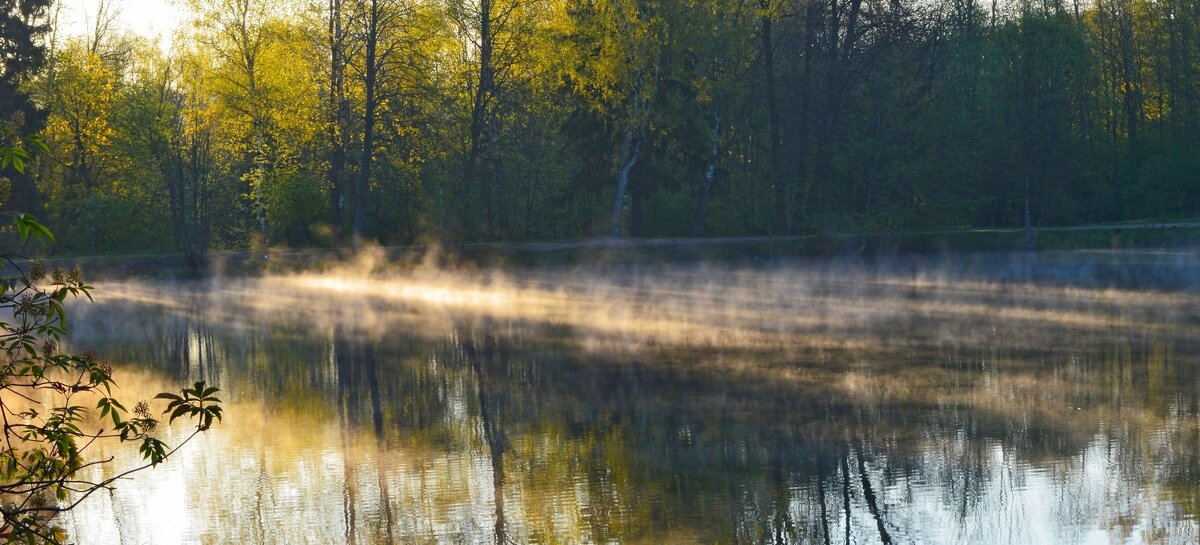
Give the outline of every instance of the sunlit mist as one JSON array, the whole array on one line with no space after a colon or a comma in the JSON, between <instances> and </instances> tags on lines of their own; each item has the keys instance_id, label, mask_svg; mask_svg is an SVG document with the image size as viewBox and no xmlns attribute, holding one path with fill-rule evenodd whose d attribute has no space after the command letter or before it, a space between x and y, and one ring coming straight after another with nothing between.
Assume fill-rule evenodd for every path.
<instances>
[{"instance_id":1,"label":"sunlit mist","mask_svg":"<svg viewBox=\"0 0 1200 545\"><path fill-rule=\"evenodd\" d=\"M211 380L227 391L230 417L163 471L139 476L71 516L83 544L154 535L154 543L453 542L707 542L711 536L779 535L782 542L877 542L883 534L896 541L1019 543L1161 539L1181 544L1197 537L1193 449L1199 434L1195 328L1200 300L1193 292L1134 285L1065 284L1048 275L1015 278L965 266L910 269L891 263L842 262L836 265L788 264L472 270L430 266L338 265L323 272L184 282L105 282L96 303L75 305L80 324L72 339L119 364L127 393L138 397L182 380Z\"/></svg>"}]
</instances>

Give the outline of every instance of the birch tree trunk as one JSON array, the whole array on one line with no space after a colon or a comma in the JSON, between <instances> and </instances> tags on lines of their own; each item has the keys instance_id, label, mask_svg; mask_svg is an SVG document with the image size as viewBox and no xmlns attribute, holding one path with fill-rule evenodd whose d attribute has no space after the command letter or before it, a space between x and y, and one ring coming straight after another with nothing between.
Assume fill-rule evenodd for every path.
<instances>
[{"instance_id":1,"label":"birch tree trunk","mask_svg":"<svg viewBox=\"0 0 1200 545\"><path fill-rule=\"evenodd\" d=\"M626 131L622 146L622 163L618 175L618 182L612 215L610 236L617 238L621 236L621 227L624 198L628 185L630 172L640 158L641 140L635 141L635 129L631 126Z\"/></svg>"}]
</instances>

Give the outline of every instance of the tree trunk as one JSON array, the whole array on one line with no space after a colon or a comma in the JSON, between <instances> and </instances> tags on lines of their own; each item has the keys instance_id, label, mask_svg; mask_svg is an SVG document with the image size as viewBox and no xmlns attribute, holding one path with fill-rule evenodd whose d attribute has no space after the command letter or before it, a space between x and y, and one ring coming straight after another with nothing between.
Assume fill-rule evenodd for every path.
<instances>
[{"instance_id":1,"label":"tree trunk","mask_svg":"<svg viewBox=\"0 0 1200 545\"><path fill-rule=\"evenodd\" d=\"M471 118L469 154L466 166L466 179L469 193L471 185L479 185L482 199L484 223L483 235L490 237L494 228L494 211L490 172L484 163L488 160L490 119L489 104L494 93L495 76L493 62L494 37L492 31L491 0L480 0L479 9L479 51L478 84L473 98Z\"/></svg>"},{"instance_id":2,"label":"tree trunk","mask_svg":"<svg viewBox=\"0 0 1200 545\"><path fill-rule=\"evenodd\" d=\"M253 157L254 183L258 185L252 187L251 193L259 221L260 234L266 239L268 228L264 202L262 196L263 185L267 175L267 162L262 114L259 108L255 68L257 56L247 51L243 54L243 61L246 67L247 83L247 93L250 104L251 119L255 148Z\"/></svg>"},{"instance_id":3,"label":"tree trunk","mask_svg":"<svg viewBox=\"0 0 1200 545\"><path fill-rule=\"evenodd\" d=\"M328 15L328 36L330 48L329 114L330 162L329 172L330 192L330 219L335 239L340 242L343 236L344 220L346 151L345 137L348 125L349 109L344 92L345 63L343 47L343 33L341 21L341 0L329 0Z\"/></svg>"},{"instance_id":4,"label":"tree trunk","mask_svg":"<svg viewBox=\"0 0 1200 545\"><path fill-rule=\"evenodd\" d=\"M352 244L354 251L358 251L361 245L364 211L370 176L370 172L373 156L375 118L377 105L376 93L378 65L377 51L379 12L378 0L370 0L370 9L366 39L364 84L365 92L365 109L363 135L363 147L361 151L359 176L352 235Z\"/></svg>"},{"instance_id":5,"label":"tree trunk","mask_svg":"<svg viewBox=\"0 0 1200 545\"><path fill-rule=\"evenodd\" d=\"M621 224L624 196L628 186L630 172L639 159L641 144L640 140L635 143L635 130L631 125L626 131L622 146L622 163L618 175L618 182L612 215L610 236L617 238L621 236Z\"/></svg>"},{"instance_id":6,"label":"tree trunk","mask_svg":"<svg viewBox=\"0 0 1200 545\"><path fill-rule=\"evenodd\" d=\"M780 234L788 234L790 230L787 202L788 194L783 175L781 126L776 87L774 60L774 48L772 34L772 21L769 13L764 13L761 19L761 46L765 72L770 140L771 182L773 192L775 217L774 230ZM761 2L764 11L767 6L767 0Z\"/></svg>"},{"instance_id":7,"label":"tree trunk","mask_svg":"<svg viewBox=\"0 0 1200 545\"><path fill-rule=\"evenodd\" d=\"M1029 175L1024 176L1024 204L1023 215L1024 237L1023 247L1027 250L1032 250L1036 247L1035 236L1032 228L1031 213L1031 205L1030 184Z\"/></svg>"},{"instance_id":8,"label":"tree trunk","mask_svg":"<svg viewBox=\"0 0 1200 545\"><path fill-rule=\"evenodd\" d=\"M643 210L644 212L645 187L636 183L629 187L631 206L631 212L629 230L631 237L637 238L645 235Z\"/></svg>"},{"instance_id":9,"label":"tree trunk","mask_svg":"<svg viewBox=\"0 0 1200 545\"><path fill-rule=\"evenodd\" d=\"M715 96L713 102L713 130L709 158L698 194L698 202L692 231L694 235L699 236L704 233L706 215L711 189L715 176L715 171L719 155L720 131L720 123L719 110Z\"/></svg>"},{"instance_id":10,"label":"tree trunk","mask_svg":"<svg viewBox=\"0 0 1200 545\"><path fill-rule=\"evenodd\" d=\"M803 68L803 80L800 87L799 112L799 122L797 139L798 145L796 171L797 178L800 183L801 199L797 206L801 210L807 210L812 189L812 179L810 175L811 135L810 123L813 118L811 113L812 97L812 83L817 51L817 33L821 3L816 1L810 1L805 17L805 48ZM791 234L791 223L792 217L787 216L788 230L783 234Z\"/></svg>"}]
</instances>

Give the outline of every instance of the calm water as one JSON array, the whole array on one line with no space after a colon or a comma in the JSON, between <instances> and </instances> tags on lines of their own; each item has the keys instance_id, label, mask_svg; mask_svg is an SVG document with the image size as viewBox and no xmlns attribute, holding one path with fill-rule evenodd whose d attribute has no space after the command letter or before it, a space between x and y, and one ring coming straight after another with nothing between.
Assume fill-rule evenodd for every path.
<instances>
[{"instance_id":1,"label":"calm water","mask_svg":"<svg viewBox=\"0 0 1200 545\"><path fill-rule=\"evenodd\" d=\"M988 255L872 263L602 268L499 274L330 275L185 283L111 283L99 285L96 304L74 305L72 349L90 347L117 365L125 397L138 398L201 378L224 389L228 418L164 466L122 483L115 493L95 496L64 521L77 544L262 543L1194 543L1200 540L1200 292L1196 254L1049 254L1033 257ZM177 441L186 431L179 427L162 432Z\"/></svg>"}]
</instances>

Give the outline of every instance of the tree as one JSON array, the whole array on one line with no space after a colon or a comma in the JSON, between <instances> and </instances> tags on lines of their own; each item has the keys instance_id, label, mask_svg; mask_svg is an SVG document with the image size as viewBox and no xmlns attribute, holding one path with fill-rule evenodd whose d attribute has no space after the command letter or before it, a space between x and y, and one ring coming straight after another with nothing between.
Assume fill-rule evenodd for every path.
<instances>
[{"instance_id":1,"label":"tree","mask_svg":"<svg viewBox=\"0 0 1200 545\"><path fill-rule=\"evenodd\" d=\"M624 118L624 134L622 140L610 233L612 237L620 237L625 195L629 184L631 172L641 158L649 114L648 109L659 77L657 52L652 44L661 42L654 34L654 30L650 23L649 7L643 2L632 2L627 6L618 0L614 0L611 12L616 47L621 51L620 55L630 59L630 67L627 74L612 74L626 79L622 82L613 82L618 85L625 84L628 105Z\"/></svg>"},{"instance_id":2,"label":"tree","mask_svg":"<svg viewBox=\"0 0 1200 545\"><path fill-rule=\"evenodd\" d=\"M1026 10L1015 20L1000 27L995 36L1005 54L997 55L990 88L998 94L993 97L993 142L998 145L992 151L999 167L995 175L999 184L1015 189L1016 201L1020 202L1021 223L1025 231L1024 245L1031 249L1035 243L1033 232L1035 207L1042 206L1037 215L1045 218L1045 204L1038 201L1054 194L1064 182L1078 176L1077 163L1082 154L1078 148L1075 128L1078 88L1086 82L1088 50L1081 30L1061 8L1044 12Z\"/></svg>"},{"instance_id":3,"label":"tree","mask_svg":"<svg viewBox=\"0 0 1200 545\"><path fill-rule=\"evenodd\" d=\"M355 204L351 238L353 247L359 248L367 228L369 204L378 236L387 235L378 231L378 223L396 225L412 210L411 193L400 187L411 174L415 146L412 141L440 132L432 128L419 129L423 125L404 118L415 114L419 95L427 91L428 79L437 68L428 62L441 51L425 51L424 47L442 19L431 16L436 5L404 0L353 0L354 41L362 46L362 54L351 59L353 82L361 96L361 137L354 194ZM443 118L426 123L442 123Z\"/></svg>"},{"instance_id":4,"label":"tree","mask_svg":"<svg viewBox=\"0 0 1200 545\"><path fill-rule=\"evenodd\" d=\"M697 3L689 10L685 32L675 31L676 36L682 35L683 76L676 79L686 80L686 85L694 90L695 98L688 101L695 105L689 109L690 117L704 119L693 121L697 125L703 124L709 133L707 137L689 142L689 147L705 148L698 156L703 156L703 169L697 189L696 204L691 233L696 236L704 235L708 228L708 212L719 170L724 171L730 129L750 130L750 122L738 119L739 110L744 110L738 103L738 98L748 93L744 81L751 78L753 51L760 46L766 48L769 44L770 17L766 12L756 21L755 10L747 4L710 1ZM764 51L762 61L769 71L766 91L770 100L775 100L773 68ZM758 26L768 35L761 44L755 42L752 28ZM771 144L774 158L778 146ZM778 112L768 107L768 122L772 112ZM730 126L740 120L743 127ZM696 130L684 132L703 133Z\"/></svg>"},{"instance_id":5,"label":"tree","mask_svg":"<svg viewBox=\"0 0 1200 545\"><path fill-rule=\"evenodd\" d=\"M268 142L268 111L271 103L266 99L263 82L263 68L259 61L276 37L270 24L274 16L275 3L259 0L224 0L214 3L191 0L190 7L198 14L196 42L216 54L214 89L234 118L242 124L237 150L248 164L243 175L248 187L248 196L255 209L261 235L267 236L267 217L263 194L267 176L271 166L270 158L272 142Z\"/></svg>"},{"instance_id":6,"label":"tree","mask_svg":"<svg viewBox=\"0 0 1200 545\"><path fill-rule=\"evenodd\" d=\"M778 6L769 0L759 0L760 14L760 30L761 54L763 65L765 91L767 98L771 176L775 215L774 224L775 231L781 234L787 234L791 228L788 215L786 178L783 173L781 116L778 101L778 94L776 81L775 46L772 32L774 21L777 17Z\"/></svg>"},{"instance_id":7,"label":"tree","mask_svg":"<svg viewBox=\"0 0 1200 545\"><path fill-rule=\"evenodd\" d=\"M503 141L508 137L505 114L516 110L521 106L511 103L519 88L527 85L535 72L525 66L536 47L544 2L537 1L500 0L448 0L448 13L460 45L460 55L466 62L463 78L469 97L466 129L467 147L461 192L471 198L477 190L481 199L483 223L481 234L486 238L492 238L498 229L508 231L508 212L502 204L503 196L501 165Z\"/></svg>"},{"instance_id":8,"label":"tree","mask_svg":"<svg viewBox=\"0 0 1200 545\"><path fill-rule=\"evenodd\" d=\"M61 237L61 250L94 252L171 250L166 195L157 167L164 150L153 147L149 134L162 125L157 120L163 90L160 66L165 63L156 45L136 39L89 42L72 39L58 45L44 74L29 86L36 99L50 111L44 134L53 153L37 163L38 184L46 199L46 215Z\"/></svg>"},{"instance_id":9,"label":"tree","mask_svg":"<svg viewBox=\"0 0 1200 545\"><path fill-rule=\"evenodd\" d=\"M365 95L364 106L362 147L360 157L356 196L355 210L352 227L352 246L357 251L361 243L367 191L370 183L372 163L374 159L375 147L374 139L375 135L376 113L379 106L378 90L380 77L380 66L391 51L385 47L382 51L379 46L382 29L387 29L387 21L392 15L380 5L380 0L361 0L356 4L360 15L365 22L362 38L364 49L362 80Z\"/></svg>"},{"instance_id":10,"label":"tree","mask_svg":"<svg viewBox=\"0 0 1200 545\"><path fill-rule=\"evenodd\" d=\"M328 135L328 174L330 217L334 238L340 241L344 224L345 197L348 183L347 168L350 135L352 131L350 116L350 104L346 89L346 76L350 46L347 28L347 18L343 8L343 0L328 0L323 13L327 29L323 46L328 48L328 64L329 70L326 83L326 93L325 122Z\"/></svg>"},{"instance_id":11,"label":"tree","mask_svg":"<svg viewBox=\"0 0 1200 545\"><path fill-rule=\"evenodd\" d=\"M185 263L195 269L204 263L211 238L212 216L211 210L216 164L213 148L214 114L205 107L195 92L189 92L187 86L175 87L171 86L171 67L166 66L158 97L160 101L159 116L160 129L151 136L153 148L159 150L159 167L168 192L170 217L178 248L184 253ZM190 80L194 82L197 76L192 74Z\"/></svg>"},{"instance_id":12,"label":"tree","mask_svg":"<svg viewBox=\"0 0 1200 545\"><path fill-rule=\"evenodd\" d=\"M241 248L251 243L309 245L374 239L386 243L607 236L759 235L1008 226L1116 220L1197 215L1200 162L1200 9L1185 0L1026 1L915 0L599 0L583 3L560 0L306 0L301 4L250 0L190 1L197 17L166 59L155 60L144 44L115 32L109 0L103 2L86 41L56 40L44 71L36 74L39 25L24 21L21 56L19 80L49 116L48 136L59 156L37 162L48 218L62 238L56 250L105 252L166 249L183 224L167 220L183 157L202 149L209 188L194 208L209 210L212 247ZM155 112L182 98L205 116L198 149ZM39 212L44 199L14 174L13 200ZM165 83L147 66L159 62L192 75ZM194 258L199 246L176 239L176 246ZM144 130L155 129L160 144L149 144Z\"/></svg>"},{"instance_id":13,"label":"tree","mask_svg":"<svg viewBox=\"0 0 1200 545\"><path fill-rule=\"evenodd\" d=\"M198 382L178 394L162 393L155 398L168 402L162 415L169 415L168 424L181 416L197 422L191 435L172 448L153 435L159 423L151 414L149 401L140 401L130 410L112 394L115 383L112 367L87 350L81 355L62 353L57 349L68 325L64 303L68 297L89 297L92 287L85 284L79 270L46 272L39 262L22 264L17 256L2 256L4 278L0 280L0 308L9 319L0 322L0 421L4 427L0 443L0 497L5 498L0 510L0 538L6 542L61 543L66 537L62 528L54 526L54 516L72 509L98 490L111 489L119 479L164 462L187 442L223 417L217 388ZM84 472L90 468L108 465L111 460L88 460L85 454L100 442L136 443L145 463L131 468L118 469L109 477L90 481ZM27 154L22 143L9 136L0 148L1 166L23 172ZM15 227L24 242L33 236L54 240L51 232L30 216L19 215Z\"/></svg>"},{"instance_id":14,"label":"tree","mask_svg":"<svg viewBox=\"0 0 1200 545\"><path fill-rule=\"evenodd\" d=\"M45 132L51 148L59 152L54 176L42 176L51 181L43 192L48 195L56 223L81 234L89 251L97 252L97 193L112 185L115 170L121 161L110 144L114 135L112 114L119 78L112 65L104 61L98 53L82 41L72 40L53 56L54 70L40 81L38 96L51 108Z\"/></svg>"},{"instance_id":15,"label":"tree","mask_svg":"<svg viewBox=\"0 0 1200 545\"><path fill-rule=\"evenodd\" d=\"M0 0L0 123L6 123L19 134L34 134L42 129L46 113L32 101L25 87L39 72L46 62L44 45L41 40L49 29L46 19L47 12L51 4L51 0ZM32 178L10 171L13 183L11 187L11 204L26 210L39 204Z\"/></svg>"},{"instance_id":16,"label":"tree","mask_svg":"<svg viewBox=\"0 0 1200 545\"><path fill-rule=\"evenodd\" d=\"M1 0L0 5L0 120L8 121L19 112L24 118L19 129L23 131L27 127L36 128L36 119L40 117L40 112L22 87L45 64L45 49L39 39L49 28L44 18L51 0Z\"/></svg>"},{"instance_id":17,"label":"tree","mask_svg":"<svg viewBox=\"0 0 1200 545\"><path fill-rule=\"evenodd\" d=\"M559 7L560 33L565 35L559 42L569 47L559 68L566 90L577 103L578 115L598 114L606 129L612 132L619 144L613 159L616 172L615 192L608 232L611 237L621 237L626 196L633 170L643 156L654 96L659 82L661 53L664 42L663 20L654 11L660 4L646 0L611 0L585 5Z\"/></svg>"}]
</instances>

